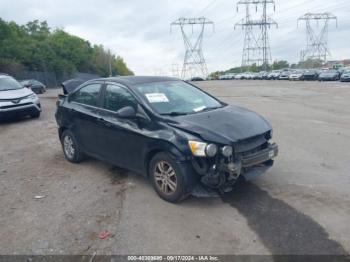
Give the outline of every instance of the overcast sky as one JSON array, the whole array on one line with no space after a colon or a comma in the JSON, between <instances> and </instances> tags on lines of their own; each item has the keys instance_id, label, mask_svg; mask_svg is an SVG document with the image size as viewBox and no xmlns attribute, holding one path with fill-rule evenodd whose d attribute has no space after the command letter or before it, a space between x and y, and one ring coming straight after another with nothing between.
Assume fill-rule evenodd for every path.
<instances>
[{"instance_id":1,"label":"overcast sky","mask_svg":"<svg viewBox=\"0 0 350 262\"><path fill-rule=\"evenodd\" d=\"M102 44L124 58L130 68L138 75L147 75L161 72L170 74L173 63L182 67L184 48L181 33L178 28L174 28L170 35L170 23L181 17L193 17L204 16L211 20L215 23L215 31L208 27L206 31L203 46L204 55L207 61L209 71L222 70L240 65L243 42L243 32L238 29L234 30L234 24L244 17L245 8L236 9L237 0L105 0L18 0L14 1L0 0L0 17L6 20L12 20L18 23L23 24L33 19L46 20L52 28L62 28L71 33L86 39L93 43ZM306 43L305 26L301 23L297 29L297 18L307 12L332 12L338 17L339 21L338 29L332 21L329 27L329 47L332 53L332 59L350 58L350 0L276 0L276 13L269 7L269 14L279 25L279 29L271 28L269 33L271 49L273 59L283 59L293 62L298 61L300 51Z\"/></svg>"}]
</instances>

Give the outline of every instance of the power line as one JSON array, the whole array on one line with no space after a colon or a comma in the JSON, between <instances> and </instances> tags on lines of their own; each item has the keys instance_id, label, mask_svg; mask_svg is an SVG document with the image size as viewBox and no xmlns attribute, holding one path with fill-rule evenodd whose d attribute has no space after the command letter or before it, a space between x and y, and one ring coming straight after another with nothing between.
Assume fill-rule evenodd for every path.
<instances>
[{"instance_id":1,"label":"power line","mask_svg":"<svg viewBox=\"0 0 350 262\"><path fill-rule=\"evenodd\" d=\"M197 15L204 15L205 13L209 8L211 6L217 2L217 0L213 0L199 12L198 11Z\"/></svg>"}]
</instances>

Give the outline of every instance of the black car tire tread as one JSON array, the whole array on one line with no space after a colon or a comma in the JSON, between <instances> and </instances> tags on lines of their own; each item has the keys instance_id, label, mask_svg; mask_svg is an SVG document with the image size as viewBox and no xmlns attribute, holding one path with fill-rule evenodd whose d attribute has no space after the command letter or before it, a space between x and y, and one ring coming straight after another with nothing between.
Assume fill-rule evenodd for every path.
<instances>
[{"instance_id":1,"label":"black car tire tread","mask_svg":"<svg viewBox=\"0 0 350 262\"><path fill-rule=\"evenodd\" d=\"M34 118L39 118L41 114L42 113L39 112L31 114L31 117Z\"/></svg>"},{"instance_id":2,"label":"black car tire tread","mask_svg":"<svg viewBox=\"0 0 350 262\"><path fill-rule=\"evenodd\" d=\"M160 152L154 156L150 162L149 167L149 177L152 183L153 187L159 196L166 201L173 203L178 203L184 200L188 197L187 190L188 186L186 183L185 175L193 175L191 174L184 174L176 161L169 153L164 152ZM156 183L154 177L154 172L153 172L156 165L156 164L161 161L166 161L172 166L176 173L177 181L177 188L176 192L172 195L167 195L161 192L158 188L155 183Z\"/></svg>"},{"instance_id":3,"label":"black car tire tread","mask_svg":"<svg viewBox=\"0 0 350 262\"><path fill-rule=\"evenodd\" d=\"M82 152L80 147L74 135L71 131L67 129L67 130L64 131L61 136L61 141L63 152L64 154L66 159L70 162L75 163L79 163L83 161L85 157L84 153ZM71 138L73 142L75 151L74 156L73 158L69 158L66 154L65 152L63 143L65 136L67 136L68 134Z\"/></svg>"}]
</instances>

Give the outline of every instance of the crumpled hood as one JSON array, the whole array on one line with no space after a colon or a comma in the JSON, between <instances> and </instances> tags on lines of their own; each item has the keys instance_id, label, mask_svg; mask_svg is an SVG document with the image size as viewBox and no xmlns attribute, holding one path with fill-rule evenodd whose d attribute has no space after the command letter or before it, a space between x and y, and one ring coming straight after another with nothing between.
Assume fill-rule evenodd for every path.
<instances>
[{"instance_id":1,"label":"crumpled hood","mask_svg":"<svg viewBox=\"0 0 350 262\"><path fill-rule=\"evenodd\" d=\"M30 95L34 93L29 89L27 88L22 88L20 89L11 90L5 91L0 91L0 99L13 99L25 97Z\"/></svg>"},{"instance_id":2,"label":"crumpled hood","mask_svg":"<svg viewBox=\"0 0 350 262\"><path fill-rule=\"evenodd\" d=\"M193 134L199 135L203 140L223 144L228 144L237 142L237 141L262 134L271 130L270 124L262 117L256 113L244 108L233 106L227 106L220 109L201 113L176 117L174 121L167 123L170 125Z\"/></svg>"}]
</instances>

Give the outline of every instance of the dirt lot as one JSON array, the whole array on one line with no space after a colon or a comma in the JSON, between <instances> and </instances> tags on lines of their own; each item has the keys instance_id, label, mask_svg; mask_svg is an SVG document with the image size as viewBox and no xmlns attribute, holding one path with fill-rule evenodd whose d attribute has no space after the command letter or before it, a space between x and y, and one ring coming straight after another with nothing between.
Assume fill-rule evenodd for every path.
<instances>
[{"instance_id":1,"label":"dirt lot","mask_svg":"<svg viewBox=\"0 0 350 262\"><path fill-rule=\"evenodd\" d=\"M273 169L256 181L241 186L231 193L217 199L200 199L192 198L178 205L169 204L159 198L145 179L95 160L90 159L78 165L71 164L64 160L58 139L54 115L57 92L51 90L42 97L43 113L39 121L30 119L0 124L0 254L111 254L345 254L350 252L350 84L335 83L260 81L213 81L197 83L209 92L227 102L247 107L264 115L274 126L274 140L280 145L280 154ZM107 230L112 234L109 238L101 240L98 233Z\"/></svg>"}]
</instances>

